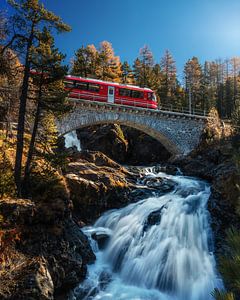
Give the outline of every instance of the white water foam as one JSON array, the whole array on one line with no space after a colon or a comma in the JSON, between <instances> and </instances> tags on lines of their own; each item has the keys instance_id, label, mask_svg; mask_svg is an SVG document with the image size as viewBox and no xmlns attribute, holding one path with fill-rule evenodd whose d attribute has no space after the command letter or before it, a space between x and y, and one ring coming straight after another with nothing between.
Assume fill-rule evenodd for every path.
<instances>
[{"instance_id":1,"label":"white water foam","mask_svg":"<svg viewBox=\"0 0 240 300\"><path fill-rule=\"evenodd\" d=\"M162 173L154 174L152 169L147 168L144 180L168 178L174 183L174 190L161 196L153 196L127 206L121 209L109 211L99 218L93 226L85 228L84 232L89 236L97 258L95 264L89 266L88 277L74 292L72 299L131 300L207 300L212 299L211 293L215 287L222 288L222 282L217 273L212 246L212 237L209 222L209 215L206 206L210 193L210 186L205 182L182 176L173 176ZM110 237L104 250L99 250L96 242L90 238L93 233L104 233ZM155 222L149 222L150 214L155 214Z\"/></svg>"},{"instance_id":2,"label":"white water foam","mask_svg":"<svg viewBox=\"0 0 240 300\"><path fill-rule=\"evenodd\" d=\"M65 141L65 146L66 148L70 148L75 146L79 152L80 150L81 152L81 147L80 140L78 139L76 131L72 131L64 135Z\"/></svg>"}]
</instances>

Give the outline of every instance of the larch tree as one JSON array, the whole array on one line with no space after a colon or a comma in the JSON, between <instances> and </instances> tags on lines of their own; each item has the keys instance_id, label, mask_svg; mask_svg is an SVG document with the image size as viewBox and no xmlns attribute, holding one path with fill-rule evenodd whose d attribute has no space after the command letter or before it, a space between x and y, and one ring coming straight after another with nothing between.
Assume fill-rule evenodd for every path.
<instances>
[{"instance_id":1,"label":"larch tree","mask_svg":"<svg viewBox=\"0 0 240 300\"><path fill-rule=\"evenodd\" d=\"M100 43L99 54L99 67L97 73L99 79L106 80L116 82L120 82L121 80L121 72L122 74L121 67L120 59L117 55L116 57L112 46L112 44L107 41L104 41Z\"/></svg>"},{"instance_id":2,"label":"larch tree","mask_svg":"<svg viewBox=\"0 0 240 300\"><path fill-rule=\"evenodd\" d=\"M141 79L142 66L141 62L139 58L136 58L136 59L133 64L133 69L134 79L137 85L140 85Z\"/></svg>"},{"instance_id":3,"label":"larch tree","mask_svg":"<svg viewBox=\"0 0 240 300\"><path fill-rule=\"evenodd\" d=\"M216 64L212 62L205 61L204 65L203 66L202 76L200 80L200 97L203 104L203 109L207 110L208 111L213 107L215 106L216 102L216 73L217 69L216 68Z\"/></svg>"},{"instance_id":4,"label":"larch tree","mask_svg":"<svg viewBox=\"0 0 240 300\"><path fill-rule=\"evenodd\" d=\"M240 57L233 57L230 61L231 66L232 70L233 84L233 109L234 109L238 100L238 76L240 72Z\"/></svg>"},{"instance_id":5,"label":"larch tree","mask_svg":"<svg viewBox=\"0 0 240 300\"><path fill-rule=\"evenodd\" d=\"M172 56L169 50L166 50L160 62L161 70L162 74L161 79L161 91L160 96L162 103L169 105L174 105L174 98L176 89L176 85L177 73L175 61Z\"/></svg>"},{"instance_id":6,"label":"larch tree","mask_svg":"<svg viewBox=\"0 0 240 300\"><path fill-rule=\"evenodd\" d=\"M38 43L40 39L43 26L47 27L50 31L55 29L58 33L70 31L70 27L62 21L60 17L49 11L37 0L8 0L8 3L15 9L16 13L11 18L10 22L14 30L2 50L3 52L10 47L15 50L21 52L24 65L23 78L20 95L20 101L18 118L17 137L17 143L15 163L14 173L18 196L21 196L22 192L22 161L24 141L26 107L29 85L29 79L31 67L31 52Z\"/></svg>"},{"instance_id":7,"label":"larch tree","mask_svg":"<svg viewBox=\"0 0 240 300\"><path fill-rule=\"evenodd\" d=\"M160 94L161 86L161 79L162 75L161 68L159 64L155 64L153 67L152 71L152 75L151 90L152 88L154 92L155 91L157 98L158 103L161 103L161 98Z\"/></svg>"},{"instance_id":8,"label":"larch tree","mask_svg":"<svg viewBox=\"0 0 240 300\"><path fill-rule=\"evenodd\" d=\"M185 79L186 94L188 98L189 110L189 112L191 112L195 110L195 109L202 108L201 93L201 87L202 69L197 57L194 57L186 62L184 69Z\"/></svg>"},{"instance_id":9,"label":"larch tree","mask_svg":"<svg viewBox=\"0 0 240 300\"><path fill-rule=\"evenodd\" d=\"M140 72L139 76L138 83L141 87L147 87L151 88L153 79L153 72L152 72L154 64L154 60L153 55L151 51L147 45L144 45L144 47L140 49L139 56L140 66L141 64Z\"/></svg>"},{"instance_id":10,"label":"larch tree","mask_svg":"<svg viewBox=\"0 0 240 300\"><path fill-rule=\"evenodd\" d=\"M216 99L215 103L210 103L211 108L212 107L215 106L217 109L220 117L223 117L224 115L225 108L224 105L224 85L225 71L225 67L224 62L220 59L218 59L215 61L216 65L216 71L217 75L216 82Z\"/></svg>"}]
</instances>

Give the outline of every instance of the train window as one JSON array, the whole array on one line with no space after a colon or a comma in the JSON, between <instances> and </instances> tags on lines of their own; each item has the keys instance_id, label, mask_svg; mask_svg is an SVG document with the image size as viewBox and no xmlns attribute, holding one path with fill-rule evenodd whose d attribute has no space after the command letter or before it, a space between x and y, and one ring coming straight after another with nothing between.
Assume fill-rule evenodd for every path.
<instances>
[{"instance_id":1,"label":"train window","mask_svg":"<svg viewBox=\"0 0 240 300\"><path fill-rule=\"evenodd\" d=\"M143 92L134 90L132 92L132 97L135 98L143 98Z\"/></svg>"},{"instance_id":2,"label":"train window","mask_svg":"<svg viewBox=\"0 0 240 300\"><path fill-rule=\"evenodd\" d=\"M131 97L131 90L127 89L120 88L119 90L119 94L120 96L124 96Z\"/></svg>"},{"instance_id":3,"label":"train window","mask_svg":"<svg viewBox=\"0 0 240 300\"><path fill-rule=\"evenodd\" d=\"M74 88L74 81L64 81L65 87L68 88Z\"/></svg>"},{"instance_id":4,"label":"train window","mask_svg":"<svg viewBox=\"0 0 240 300\"><path fill-rule=\"evenodd\" d=\"M100 88L100 85L96 84L89 83L88 90L94 92L99 92Z\"/></svg>"},{"instance_id":5,"label":"train window","mask_svg":"<svg viewBox=\"0 0 240 300\"><path fill-rule=\"evenodd\" d=\"M76 89L83 90L88 90L88 83L86 82L75 82L75 85Z\"/></svg>"}]
</instances>

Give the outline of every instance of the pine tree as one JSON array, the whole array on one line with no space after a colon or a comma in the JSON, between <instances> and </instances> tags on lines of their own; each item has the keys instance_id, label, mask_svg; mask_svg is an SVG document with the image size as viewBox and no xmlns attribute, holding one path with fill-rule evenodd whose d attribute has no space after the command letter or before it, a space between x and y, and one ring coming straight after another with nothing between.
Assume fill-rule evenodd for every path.
<instances>
[{"instance_id":1,"label":"pine tree","mask_svg":"<svg viewBox=\"0 0 240 300\"><path fill-rule=\"evenodd\" d=\"M234 300L236 295L236 299L239 299L240 295L240 259L239 261L240 253L240 237L238 229L230 229L227 233L227 241L228 247L227 251L224 255L220 257L219 265L220 271L223 276L226 287L232 292L221 292L216 289L214 295L216 300Z\"/></svg>"},{"instance_id":2,"label":"pine tree","mask_svg":"<svg viewBox=\"0 0 240 300\"><path fill-rule=\"evenodd\" d=\"M75 57L72 63L72 67L71 74L83 77L97 78L97 71L99 67L99 54L97 50L94 45L89 45L86 47L82 46L82 47L78 49L75 53Z\"/></svg>"},{"instance_id":3,"label":"pine tree","mask_svg":"<svg viewBox=\"0 0 240 300\"><path fill-rule=\"evenodd\" d=\"M7 20L3 11L1 11L0 14L0 43L2 40L3 42L7 34Z\"/></svg>"},{"instance_id":4,"label":"pine tree","mask_svg":"<svg viewBox=\"0 0 240 300\"><path fill-rule=\"evenodd\" d=\"M87 77L87 68L86 63L85 50L86 50L83 45L82 47L78 49L75 53L75 57L72 63L72 68L71 73L74 75L83 77Z\"/></svg>"},{"instance_id":5,"label":"pine tree","mask_svg":"<svg viewBox=\"0 0 240 300\"><path fill-rule=\"evenodd\" d=\"M174 105L176 108L176 109L184 111L184 107L185 109L187 106L185 94L185 91L183 87L177 79L176 82L176 87L174 93L174 98L173 96L174 101Z\"/></svg>"},{"instance_id":6,"label":"pine tree","mask_svg":"<svg viewBox=\"0 0 240 300\"><path fill-rule=\"evenodd\" d=\"M34 80L34 84L37 90L36 97L37 106L34 117L34 123L28 152L26 166L25 164L24 183L25 193L26 193L30 172L30 168L35 147L35 142L39 125L41 122L41 116L50 112L56 115L56 114L65 110L65 98L66 94L64 91L64 87L61 81L64 77L67 71L67 68L61 64L65 56L54 47L54 40L47 28L43 28L43 32L41 34L41 38L39 41L39 45L31 52L31 61L36 73Z\"/></svg>"},{"instance_id":7,"label":"pine tree","mask_svg":"<svg viewBox=\"0 0 240 300\"><path fill-rule=\"evenodd\" d=\"M65 32L70 30L69 26L62 22L60 18L44 8L43 4L40 4L38 0L8 0L8 3L16 10L16 14L12 18L10 23L13 25L14 31L1 51L3 52L10 47L23 54L24 67L22 84L20 98L20 105L18 117L17 140L17 144L15 164L15 178L18 194L20 196L22 192L21 174L22 166L22 158L24 143L25 119L27 98L29 86L29 80L31 65L31 59L30 59L32 50L40 40L42 27L45 26L50 29L54 29L58 32Z\"/></svg>"},{"instance_id":8,"label":"pine tree","mask_svg":"<svg viewBox=\"0 0 240 300\"><path fill-rule=\"evenodd\" d=\"M127 61L124 61L122 65L121 66L121 82L125 84L133 84L134 82L134 77L133 72L130 65L129 65Z\"/></svg>"}]
</instances>

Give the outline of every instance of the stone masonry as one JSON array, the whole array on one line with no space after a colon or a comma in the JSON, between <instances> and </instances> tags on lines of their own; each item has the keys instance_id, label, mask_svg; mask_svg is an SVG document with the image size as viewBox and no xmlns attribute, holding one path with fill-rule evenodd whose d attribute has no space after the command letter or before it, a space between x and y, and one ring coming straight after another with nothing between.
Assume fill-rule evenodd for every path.
<instances>
[{"instance_id":1,"label":"stone masonry","mask_svg":"<svg viewBox=\"0 0 240 300\"><path fill-rule=\"evenodd\" d=\"M200 137L206 121L206 117L190 115L181 113L170 112L125 106L121 106L114 104L94 102L83 100L73 100L74 105L72 111L64 116L63 118L56 120L59 135L63 135L73 130L89 126L100 124L107 124L112 123L124 125L138 129L160 141L172 155L186 155L198 145Z\"/></svg>"}]
</instances>

